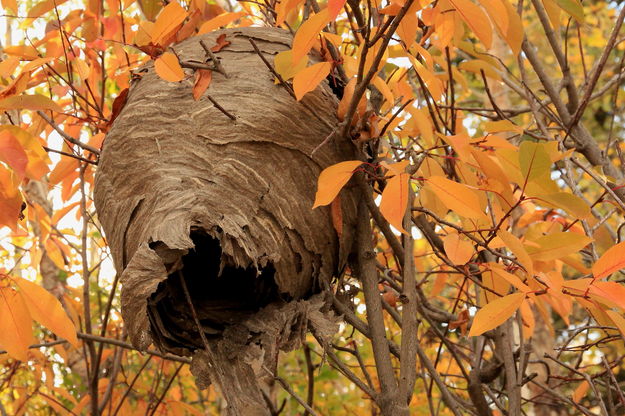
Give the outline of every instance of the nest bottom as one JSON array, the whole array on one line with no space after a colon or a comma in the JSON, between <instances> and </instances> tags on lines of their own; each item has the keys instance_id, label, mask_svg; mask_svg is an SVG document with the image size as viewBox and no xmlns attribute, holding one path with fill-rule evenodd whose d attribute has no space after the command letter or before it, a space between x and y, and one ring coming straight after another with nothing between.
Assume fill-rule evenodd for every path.
<instances>
[{"instance_id":1,"label":"nest bottom","mask_svg":"<svg viewBox=\"0 0 625 416\"><path fill-rule=\"evenodd\" d=\"M148 300L147 310L153 336L158 339L160 344L170 350L181 348L191 350L204 348L182 284L183 279L186 286L203 331L208 339L220 336L227 327L238 323L248 318L270 303L281 300L287 300L280 294L274 279L275 269L271 263L259 270L252 266L245 269L226 265L220 270L222 250L218 239L212 237L201 230L192 230L190 236L195 246L180 259L182 267L173 267L174 272L158 285L157 289Z\"/></svg>"}]
</instances>

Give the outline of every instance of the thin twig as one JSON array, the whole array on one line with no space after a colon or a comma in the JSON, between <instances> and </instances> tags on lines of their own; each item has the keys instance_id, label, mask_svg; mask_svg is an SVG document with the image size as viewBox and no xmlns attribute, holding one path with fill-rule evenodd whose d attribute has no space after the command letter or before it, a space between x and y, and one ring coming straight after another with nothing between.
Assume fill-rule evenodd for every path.
<instances>
[{"instance_id":1,"label":"thin twig","mask_svg":"<svg viewBox=\"0 0 625 416\"><path fill-rule=\"evenodd\" d=\"M206 54L210 59L212 62L214 66L214 70L220 73L226 77L227 78L229 78L229 75L228 75L223 67L220 62L211 50L205 43L202 39L199 42Z\"/></svg>"},{"instance_id":2,"label":"thin twig","mask_svg":"<svg viewBox=\"0 0 625 416\"><path fill-rule=\"evenodd\" d=\"M95 165L99 164L98 163L97 161L90 160L75 154L70 153L53 149L50 148L46 146L42 146L44 150L48 151L46 152L51 152L60 154L64 156L70 157L83 162Z\"/></svg>"},{"instance_id":3,"label":"thin twig","mask_svg":"<svg viewBox=\"0 0 625 416\"><path fill-rule=\"evenodd\" d=\"M306 411L312 416L316 416L317 415L315 411L300 397L294 392L285 380L278 376L273 374L264 364L262 368L281 385L283 389L293 397L299 404L303 406Z\"/></svg>"},{"instance_id":4,"label":"thin twig","mask_svg":"<svg viewBox=\"0 0 625 416\"><path fill-rule=\"evenodd\" d=\"M71 143L74 144L99 156L101 151L87 144L83 143L79 140L73 137L68 134L57 124L42 111L37 109L37 114L53 128L60 135L66 140Z\"/></svg>"},{"instance_id":5,"label":"thin twig","mask_svg":"<svg viewBox=\"0 0 625 416\"><path fill-rule=\"evenodd\" d=\"M282 77L267 60L262 53L252 38L248 38L249 41L257 54L270 71L276 78L289 94L296 100L295 94L292 88Z\"/></svg>"},{"instance_id":6,"label":"thin twig","mask_svg":"<svg viewBox=\"0 0 625 416\"><path fill-rule=\"evenodd\" d=\"M236 120L236 116L233 115L226 110L214 99L210 96L211 95L206 94L206 97L212 102L214 106L229 118L234 121Z\"/></svg>"}]
</instances>

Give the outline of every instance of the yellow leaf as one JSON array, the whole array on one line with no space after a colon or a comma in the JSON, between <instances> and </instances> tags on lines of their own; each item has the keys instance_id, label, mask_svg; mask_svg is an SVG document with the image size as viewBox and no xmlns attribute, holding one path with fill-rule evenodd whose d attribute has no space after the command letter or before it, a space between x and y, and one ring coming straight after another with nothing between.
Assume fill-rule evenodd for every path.
<instances>
[{"instance_id":1,"label":"yellow leaf","mask_svg":"<svg viewBox=\"0 0 625 416\"><path fill-rule=\"evenodd\" d=\"M594 240L584 235L571 232L556 232L539 238L534 241L540 247L526 247L526 250L533 260L544 261L554 260L577 252Z\"/></svg>"},{"instance_id":2,"label":"yellow leaf","mask_svg":"<svg viewBox=\"0 0 625 416\"><path fill-rule=\"evenodd\" d=\"M294 63L299 62L301 58L308 54L314 43L318 35L330 20L330 19L327 7L304 22L297 31L294 38L292 46L293 53L292 58Z\"/></svg>"},{"instance_id":3,"label":"yellow leaf","mask_svg":"<svg viewBox=\"0 0 625 416\"><path fill-rule=\"evenodd\" d=\"M13 96L0 100L0 110L26 109L35 111L38 110L49 110L61 113L63 112L62 108L48 97L37 94L32 95L27 95Z\"/></svg>"},{"instance_id":4,"label":"yellow leaf","mask_svg":"<svg viewBox=\"0 0 625 416\"><path fill-rule=\"evenodd\" d=\"M164 8L163 8L153 26L151 34L153 44L158 45L170 38L174 31L181 25L188 15L187 11L176 1L172 1Z\"/></svg>"},{"instance_id":5,"label":"yellow leaf","mask_svg":"<svg viewBox=\"0 0 625 416\"><path fill-rule=\"evenodd\" d=\"M484 129L490 133L507 132L514 132L518 134L523 134L523 128L519 126L515 125L515 124L508 120L501 120L499 121L492 121L484 123Z\"/></svg>"},{"instance_id":6,"label":"yellow leaf","mask_svg":"<svg viewBox=\"0 0 625 416\"><path fill-rule=\"evenodd\" d=\"M184 72L179 63L178 58L174 54L170 52L164 53L156 60L154 64L156 72L161 78L167 81L174 82L181 81L184 77Z\"/></svg>"},{"instance_id":7,"label":"yellow leaf","mask_svg":"<svg viewBox=\"0 0 625 416\"><path fill-rule=\"evenodd\" d=\"M332 67L332 64L328 62L320 62L304 69L295 75L293 82L293 86L294 92L298 101L302 99L305 94L315 89L319 84L322 81L328 76Z\"/></svg>"},{"instance_id":8,"label":"yellow leaf","mask_svg":"<svg viewBox=\"0 0 625 416\"><path fill-rule=\"evenodd\" d=\"M600 279L609 275L625 267L625 242L622 242L608 249L597 261L592 267L592 271L594 279Z\"/></svg>"},{"instance_id":9,"label":"yellow leaf","mask_svg":"<svg viewBox=\"0 0 625 416\"><path fill-rule=\"evenodd\" d=\"M501 81L501 76L491 64L480 59L474 59L472 60L464 61L459 64L458 68L464 71L474 72L480 79L482 70L485 76L493 79L494 80Z\"/></svg>"},{"instance_id":10,"label":"yellow leaf","mask_svg":"<svg viewBox=\"0 0 625 416\"><path fill-rule=\"evenodd\" d=\"M275 56L274 61L274 67L276 71L285 81L290 79L294 77L295 75L306 67L308 63L308 60L305 56L305 59L301 59L297 64L293 64L292 50L287 50L279 53ZM280 81L276 81L276 83Z\"/></svg>"},{"instance_id":11,"label":"yellow leaf","mask_svg":"<svg viewBox=\"0 0 625 416\"><path fill-rule=\"evenodd\" d=\"M465 22L482 42L487 49L490 49L492 45L492 29L491 24L486 14L476 5L469 0L450 0L450 2Z\"/></svg>"},{"instance_id":12,"label":"yellow leaf","mask_svg":"<svg viewBox=\"0 0 625 416\"><path fill-rule=\"evenodd\" d=\"M408 196L410 175L406 173L400 173L389 180L382 194L382 198L380 204L380 212L391 225L403 233L407 233L403 226L403 220L408 204Z\"/></svg>"},{"instance_id":13,"label":"yellow leaf","mask_svg":"<svg viewBox=\"0 0 625 416\"><path fill-rule=\"evenodd\" d=\"M444 249L447 256L451 262L457 265L464 265L470 261L475 251L472 244L466 240L461 239L459 233L451 233L444 237L443 236Z\"/></svg>"},{"instance_id":14,"label":"yellow leaf","mask_svg":"<svg viewBox=\"0 0 625 416\"><path fill-rule=\"evenodd\" d=\"M69 318L58 299L45 289L38 285L25 279L19 277L14 279L19 288L27 308L30 313L31 317L50 330L58 336L68 340L74 347L79 348L78 339L76 335L76 328L73 322Z\"/></svg>"},{"instance_id":15,"label":"yellow leaf","mask_svg":"<svg viewBox=\"0 0 625 416\"><path fill-rule=\"evenodd\" d=\"M554 194L540 195L536 195L537 199L544 201L547 205L564 210L576 218L582 219L586 219L590 218L592 214L589 205L582 199L572 194L565 192L559 192Z\"/></svg>"},{"instance_id":16,"label":"yellow leaf","mask_svg":"<svg viewBox=\"0 0 625 416\"><path fill-rule=\"evenodd\" d=\"M530 277L534 275L533 267L533 263L525 247L522 243L518 238L507 231L502 229L497 232L497 236L501 238L511 252L515 255L517 259L525 269Z\"/></svg>"},{"instance_id":17,"label":"yellow leaf","mask_svg":"<svg viewBox=\"0 0 625 416\"><path fill-rule=\"evenodd\" d=\"M526 295L520 292L502 297L491 302L486 305L479 310L474 317L472 325L468 335L471 336L479 336L485 332L495 328L502 324L516 312L521 305Z\"/></svg>"},{"instance_id":18,"label":"yellow leaf","mask_svg":"<svg viewBox=\"0 0 625 416\"><path fill-rule=\"evenodd\" d=\"M247 14L246 12L232 12L228 13L225 13L215 17L213 19L209 20L202 25L199 30L198 35L204 34L210 32L228 24L234 21Z\"/></svg>"},{"instance_id":19,"label":"yellow leaf","mask_svg":"<svg viewBox=\"0 0 625 416\"><path fill-rule=\"evenodd\" d=\"M461 216L472 219L482 219L487 218L480 205L479 199L476 193L471 189L465 185L455 182L440 176L432 176L427 180L427 185L446 206Z\"/></svg>"},{"instance_id":20,"label":"yellow leaf","mask_svg":"<svg viewBox=\"0 0 625 416\"><path fill-rule=\"evenodd\" d=\"M24 361L28 360L28 347L35 342L32 331L32 319L22 298L14 289L6 287L0 287L0 345L8 351L9 355L19 360Z\"/></svg>"},{"instance_id":21,"label":"yellow leaf","mask_svg":"<svg viewBox=\"0 0 625 416\"><path fill-rule=\"evenodd\" d=\"M331 166L323 170L320 174L318 181L318 187L313 208L330 204L338 194L344 185L348 182L356 168L363 163L360 161L345 161Z\"/></svg>"},{"instance_id":22,"label":"yellow leaf","mask_svg":"<svg viewBox=\"0 0 625 416\"><path fill-rule=\"evenodd\" d=\"M526 141L525 141L520 145L518 156L522 175L525 180L530 181L538 179L541 180L549 176L551 161L548 153L542 144Z\"/></svg>"}]
</instances>

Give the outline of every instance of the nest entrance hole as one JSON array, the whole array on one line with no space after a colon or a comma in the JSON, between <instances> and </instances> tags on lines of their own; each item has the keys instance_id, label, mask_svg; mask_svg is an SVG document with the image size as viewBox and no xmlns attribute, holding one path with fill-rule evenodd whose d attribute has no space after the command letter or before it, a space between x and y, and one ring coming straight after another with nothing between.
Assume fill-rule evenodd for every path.
<instances>
[{"instance_id":1,"label":"nest entrance hole","mask_svg":"<svg viewBox=\"0 0 625 416\"><path fill-rule=\"evenodd\" d=\"M148 314L153 331L164 344L176 348L198 349L204 348L180 279L184 279L204 333L209 338L219 336L227 326L236 324L249 317L268 304L283 299L274 280L275 269L271 263L261 269L251 266L244 268L225 265L220 273L220 267L222 251L219 240L200 230L192 230L190 235L195 246L181 258L182 268L171 273L159 286L148 302Z\"/></svg>"}]
</instances>

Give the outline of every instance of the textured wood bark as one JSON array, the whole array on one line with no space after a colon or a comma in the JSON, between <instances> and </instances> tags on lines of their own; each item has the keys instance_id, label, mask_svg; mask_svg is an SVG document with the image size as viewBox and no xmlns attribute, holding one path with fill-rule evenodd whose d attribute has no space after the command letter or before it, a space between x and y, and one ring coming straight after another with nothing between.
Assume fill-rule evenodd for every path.
<instances>
[{"instance_id":1,"label":"textured wood bark","mask_svg":"<svg viewBox=\"0 0 625 416\"><path fill-rule=\"evenodd\" d=\"M306 321L312 311L298 300L319 291L323 282L329 281L345 263L352 245L356 206L351 190L342 193L343 233L338 239L327 208L312 210L318 174L324 167L354 157L351 144L329 143L310 155L338 123L336 116L337 99L326 81L297 103L274 79L248 40L252 38L270 63L278 52L289 49L292 38L283 30L266 28L243 28L218 31L186 40L173 48L183 62L206 60L200 39L210 47L223 32L231 43L216 54L228 77L214 70L212 84L199 101L192 99L192 70L188 70L189 79L176 83L165 82L155 74L152 62L145 66L142 78L131 86L126 104L105 139L96 177L94 194L97 210L122 282L122 312L131 341L141 349L152 343L170 353L189 355L204 347L180 287L180 270L190 291L203 331L212 342L225 342L230 327L247 331L245 336L237 335L238 344L254 343L254 331L267 330L250 324L260 312L269 323L292 325L282 315L289 313ZM275 339L259 346L263 351L293 347L296 343L286 342L279 330ZM207 99L207 94L236 119L232 120ZM316 302L318 314L324 302ZM250 375L247 368L240 376Z\"/></svg>"}]
</instances>

